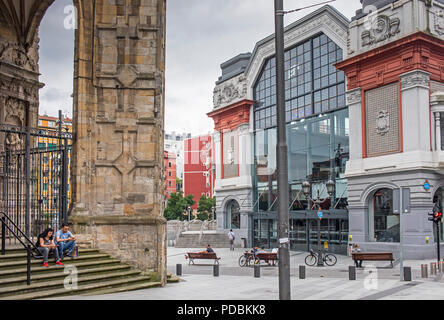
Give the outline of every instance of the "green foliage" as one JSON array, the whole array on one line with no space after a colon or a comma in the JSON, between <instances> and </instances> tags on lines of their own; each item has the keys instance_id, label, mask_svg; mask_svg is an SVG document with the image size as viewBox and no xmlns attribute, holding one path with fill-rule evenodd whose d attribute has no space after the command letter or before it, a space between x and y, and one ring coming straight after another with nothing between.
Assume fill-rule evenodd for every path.
<instances>
[{"instance_id":1,"label":"green foliage","mask_svg":"<svg viewBox=\"0 0 444 320\"><path fill-rule=\"evenodd\" d=\"M164 217L168 220L183 220L183 213L186 212L188 207L193 205L196 203L193 199L193 195L187 195L185 198L182 191L171 194L164 212Z\"/></svg>"},{"instance_id":2,"label":"green foliage","mask_svg":"<svg viewBox=\"0 0 444 320\"><path fill-rule=\"evenodd\" d=\"M197 218L200 220L204 221L209 219L210 215L212 215L213 209L216 205L216 198L207 198L205 194L203 194L199 200L198 209L197 208L198 213Z\"/></svg>"}]
</instances>

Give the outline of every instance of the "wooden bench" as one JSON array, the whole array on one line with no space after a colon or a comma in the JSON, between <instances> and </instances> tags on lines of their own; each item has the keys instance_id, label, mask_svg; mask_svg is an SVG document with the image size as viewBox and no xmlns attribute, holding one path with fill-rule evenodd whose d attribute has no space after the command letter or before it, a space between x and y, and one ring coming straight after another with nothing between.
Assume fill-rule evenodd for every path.
<instances>
[{"instance_id":1,"label":"wooden bench","mask_svg":"<svg viewBox=\"0 0 444 320\"><path fill-rule=\"evenodd\" d=\"M187 255L189 260L189 264L193 264L194 266L194 260L214 260L214 264L219 264L219 260L222 258L217 257L216 253L212 252L214 253L187 253Z\"/></svg>"},{"instance_id":2,"label":"wooden bench","mask_svg":"<svg viewBox=\"0 0 444 320\"><path fill-rule=\"evenodd\" d=\"M257 252L256 257L259 261L268 261L266 262L272 261L273 265L274 266L279 259L277 253L258 253Z\"/></svg>"},{"instance_id":3,"label":"wooden bench","mask_svg":"<svg viewBox=\"0 0 444 320\"><path fill-rule=\"evenodd\" d=\"M352 253L352 258L357 266L358 261L390 261L391 265L392 269L394 260L393 253L389 252L381 252L375 253L377 252L370 253L359 252L355 253Z\"/></svg>"}]
</instances>

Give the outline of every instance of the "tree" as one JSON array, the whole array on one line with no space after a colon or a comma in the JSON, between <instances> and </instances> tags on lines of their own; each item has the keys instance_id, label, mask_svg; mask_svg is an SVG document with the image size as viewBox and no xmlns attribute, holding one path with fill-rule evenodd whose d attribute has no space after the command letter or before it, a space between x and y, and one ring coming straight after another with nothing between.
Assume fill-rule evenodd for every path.
<instances>
[{"instance_id":1,"label":"tree","mask_svg":"<svg viewBox=\"0 0 444 320\"><path fill-rule=\"evenodd\" d=\"M190 207L196 203L193 199L193 195L187 195L185 198L182 191L171 194L164 212L164 217L168 220L183 220L183 213Z\"/></svg>"},{"instance_id":2,"label":"tree","mask_svg":"<svg viewBox=\"0 0 444 320\"><path fill-rule=\"evenodd\" d=\"M216 198L207 198L205 194L203 194L199 200L198 209L197 208L198 213L197 217L198 219L203 221L208 220L213 211L213 207L217 206L216 205Z\"/></svg>"}]
</instances>

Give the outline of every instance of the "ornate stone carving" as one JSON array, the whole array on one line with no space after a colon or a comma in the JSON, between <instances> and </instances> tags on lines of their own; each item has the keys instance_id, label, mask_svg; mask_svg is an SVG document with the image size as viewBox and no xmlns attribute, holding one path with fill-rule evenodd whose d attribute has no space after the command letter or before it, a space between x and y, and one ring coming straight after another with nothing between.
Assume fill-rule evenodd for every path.
<instances>
[{"instance_id":1,"label":"ornate stone carving","mask_svg":"<svg viewBox=\"0 0 444 320\"><path fill-rule=\"evenodd\" d=\"M5 106L5 120L4 118L5 123L21 127L22 126L26 125L25 117L26 111L26 102L13 98L9 97L6 101Z\"/></svg>"},{"instance_id":2,"label":"ornate stone carving","mask_svg":"<svg viewBox=\"0 0 444 320\"><path fill-rule=\"evenodd\" d=\"M385 40L390 38L394 36L400 32L400 18L391 18L385 15L378 15L371 20L370 24L371 28L363 32L361 36L362 40L362 45L363 47L371 45Z\"/></svg>"},{"instance_id":3,"label":"ornate stone carving","mask_svg":"<svg viewBox=\"0 0 444 320\"><path fill-rule=\"evenodd\" d=\"M362 96L361 89L359 88L347 92L346 95L347 105L349 106L354 104L361 103L362 99Z\"/></svg>"},{"instance_id":4,"label":"ornate stone carving","mask_svg":"<svg viewBox=\"0 0 444 320\"><path fill-rule=\"evenodd\" d=\"M27 52L21 45L16 43L12 44L7 42L0 42L0 60L17 66L21 68L27 69L32 71L37 72L37 58L38 60L37 54L32 46Z\"/></svg>"},{"instance_id":5,"label":"ornate stone carving","mask_svg":"<svg viewBox=\"0 0 444 320\"><path fill-rule=\"evenodd\" d=\"M409 88L418 87L423 87L428 89L429 87L430 78L430 74L426 72L420 70L417 70L401 75L401 84L402 90L411 89Z\"/></svg>"},{"instance_id":6,"label":"ornate stone carving","mask_svg":"<svg viewBox=\"0 0 444 320\"><path fill-rule=\"evenodd\" d=\"M246 98L247 94L247 85L245 76L242 73L240 76L236 77L225 82L217 86L214 91L214 95L213 100L215 109L223 107L228 105L232 103L236 100L241 100Z\"/></svg>"},{"instance_id":7,"label":"ornate stone carving","mask_svg":"<svg viewBox=\"0 0 444 320\"><path fill-rule=\"evenodd\" d=\"M444 35L444 11L442 10L440 10L434 13L434 27L436 32L440 35Z\"/></svg>"},{"instance_id":8,"label":"ornate stone carving","mask_svg":"<svg viewBox=\"0 0 444 320\"><path fill-rule=\"evenodd\" d=\"M381 110L378 115L376 119L376 133L379 135L383 136L387 134L390 130L390 116L388 112L384 110Z\"/></svg>"}]
</instances>

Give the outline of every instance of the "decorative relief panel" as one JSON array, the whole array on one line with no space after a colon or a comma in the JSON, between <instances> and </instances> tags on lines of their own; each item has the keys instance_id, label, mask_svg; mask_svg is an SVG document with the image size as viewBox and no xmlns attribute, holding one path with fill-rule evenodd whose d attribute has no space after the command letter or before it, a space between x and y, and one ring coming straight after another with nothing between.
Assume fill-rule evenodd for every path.
<instances>
[{"instance_id":1,"label":"decorative relief panel","mask_svg":"<svg viewBox=\"0 0 444 320\"><path fill-rule=\"evenodd\" d=\"M216 109L220 108L241 100L246 99L247 95L247 85L245 76L242 74L238 76L223 83L215 87L213 99L214 105L215 110Z\"/></svg>"},{"instance_id":2,"label":"decorative relief panel","mask_svg":"<svg viewBox=\"0 0 444 320\"><path fill-rule=\"evenodd\" d=\"M401 148L400 139L400 123L399 90L399 83L394 83L385 86L370 90L365 93L366 109L366 121L367 143L367 157L373 157L388 154L400 152Z\"/></svg>"},{"instance_id":3,"label":"decorative relief panel","mask_svg":"<svg viewBox=\"0 0 444 320\"><path fill-rule=\"evenodd\" d=\"M371 45L376 43L381 42L394 36L400 32L400 18L391 18L385 15L378 15L373 18L370 23L370 30L363 31L361 36L362 40L362 45L363 47Z\"/></svg>"}]
</instances>

